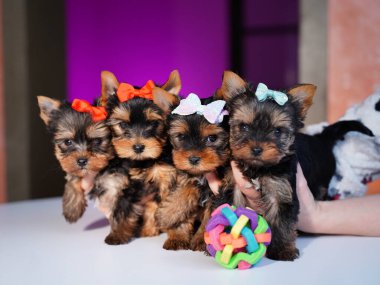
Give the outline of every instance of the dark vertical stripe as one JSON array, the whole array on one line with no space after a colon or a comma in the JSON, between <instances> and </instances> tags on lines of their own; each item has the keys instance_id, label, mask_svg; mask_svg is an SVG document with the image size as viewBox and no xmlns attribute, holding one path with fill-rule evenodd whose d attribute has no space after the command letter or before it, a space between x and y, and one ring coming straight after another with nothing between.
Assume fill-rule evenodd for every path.
<instances>
[{"instance_id":1,"label":"dark vertical stripe","mask_svg":"<svg viewBox=\"0 0 380 285\"><path fill-rule=\"evenodd\" d=\"M243 5L242 0L230 0L230 10L231 28L230 32L231 46L231 53L230 57L231 63L231 69L235 72L242 74L242 66L243 40L243 36L242 32L243 28L243 18L242 7Z\"/></svg>"}]
</instances>

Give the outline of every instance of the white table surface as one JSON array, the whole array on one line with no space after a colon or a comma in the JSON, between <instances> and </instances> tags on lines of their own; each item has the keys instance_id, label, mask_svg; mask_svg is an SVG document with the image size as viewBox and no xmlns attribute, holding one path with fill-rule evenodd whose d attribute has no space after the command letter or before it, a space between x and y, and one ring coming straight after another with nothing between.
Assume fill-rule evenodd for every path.
<instances>
[{"instance_id":1,"label":"white table surface","mask_svg":"<svg viewBox=\"0 0 380 285\"><path fill-rule=\"evenodd\" d=\"M198 252L186 251L167 251L161 248L165 238L165 233L157 237L137 239L126 245L114 246L106 245L103 241L109 230L109 225L99 212L90 205L85 214L76 224L67 224L61 214L61 200L57 198L4 204L0 206L0 284L122 284L219 284L308 284L380 284L380 238L335 236L299 237L296 243L302 256L294 262L286 262L272 261L265 258L254 268L242 271L225 269L218 265L213 259Z\"/></svg>"}]
</instances>

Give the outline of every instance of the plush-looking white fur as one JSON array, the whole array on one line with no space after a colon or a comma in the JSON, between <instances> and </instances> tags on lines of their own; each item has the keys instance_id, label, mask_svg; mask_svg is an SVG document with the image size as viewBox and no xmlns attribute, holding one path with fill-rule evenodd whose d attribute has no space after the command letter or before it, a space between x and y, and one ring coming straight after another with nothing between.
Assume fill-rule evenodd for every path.
<instances>
[{"instance_id":1,"label":"plush-looking white fur","mask_svg":"<svg viewBox=\"0 0 380 285\"><path fill-rule=\"evenodd\" d=\"M366 193L367 189L366 183L380 178L380 111L375 110L375 106L380 100L380 89L373 94L366 98L364 101L349 108L340 120L356 120L360 121L374 133L375 137L370 137L361 133L355 132L350 132L345 135L345 139L339 142L334 146L333 151L336 161L336 172L330 182L328 192L330 196L339 199L362 196ZM305 133L313 135L321 132L328 123L323 122L318 124L312 125L305 128Z\"/></svg>"}]
</instances>

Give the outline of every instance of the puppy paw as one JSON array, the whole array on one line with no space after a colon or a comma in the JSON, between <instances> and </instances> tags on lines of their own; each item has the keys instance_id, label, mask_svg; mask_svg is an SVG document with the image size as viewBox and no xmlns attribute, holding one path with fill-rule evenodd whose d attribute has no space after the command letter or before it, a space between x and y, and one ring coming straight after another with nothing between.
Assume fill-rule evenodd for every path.
<instances>
[{"instance_id":1,"label":"puppy paw","mask_svg":"<svg viewBox=\"0 0 380 285\"><path fill-rule=\"evenodd\" d=\"M191 240L190 245L190 249L194 251L202 251L206 252L206 245L204 241L203 237L195 237Z\"/></svg>"},{"instance_id":2,"label":"puppy paw","mask_svg":"<svg viewBox=\"0 0 380 285\"><path fill-rule=\"evenodd\" d=\"M164 244L163 247L164 249L169 250L185 250L190 249L190 245L188 241L183 240L171 239L167 239Z\"/></svg>"},{"instance_id":3,"label":"puppy paw","mask_svg":"<svg viewBox=\"0 0 380 285\"><path fill-rule=\"evenodd\" d=\"M112 233L110 233L105 239L105 243L109 245L117 245L129 243L130 239L123 238L125 239L123 239L116 235Z\"/></svg>"},{"instance_id":4,"label":"puppy paw","mask_svg":"<svg viewBox=\"0 0 380 285\"><path fill-rule=\"evenodd\" d=\"M286 248L279 250L271 250L269 248L266 254L266 257L273 260L288 261L293 261L299 257L299 251L297 248L293 247L294 248Z\"/></svg>"},{"instance_id":5,"label":"puppy paw","mask_svg":"<svg viewBox=\"0 0 380 285\"><path fill-rule=\"evenodd\" d=\"M72 207L68 209L63 208L63 213L64 217L67 222L72 223L76 222L83 214L85 210L85 207L80 206L78 207Z\"/></svg>"},{"instance_id":6,"label":"puppy paw","mask_svg":"<svg viewBox=\"0 0 380 285\"><path fill-rule=\"evenodd\" d=\"M74 189L68 188L66 188L66 189L63 196L63 214L65 218L69 223L73 223L77 221L83 214L86 208L87 204L86 199L83 192L79 192Z\"/></svg>"}]
</instances>

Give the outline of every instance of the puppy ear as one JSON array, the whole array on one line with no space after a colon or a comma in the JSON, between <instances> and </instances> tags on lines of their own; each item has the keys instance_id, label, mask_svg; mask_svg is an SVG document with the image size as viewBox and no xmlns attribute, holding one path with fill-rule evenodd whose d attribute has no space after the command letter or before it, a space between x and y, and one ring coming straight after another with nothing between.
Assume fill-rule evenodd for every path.
<instances>
[{"instance_id":1,"label":"puppy ear","mask_svg":"<svg viewBox=\"0 0 380 285\"><path fill-rule=\"evenodd\" d=\"M154 87L152 91L153 97L153 102L159 107L167 114L169 113L172 107L179 104L180 98L176 95L170 93L159 87Z\"/></svg>"},{"instance_id":2,"label":"puppy ear","mask_svg":"<svg viewBox=\"0 0 380 285\"><path fill-rule=\"evenodd\" d=\"M115 76L112 72L106 71L102 71L101 74L101 83L102 87L101 92L101 97L100 104L105 107L107 104L107 100L111 95L115 94L115 92L119 86L119 83Z\"/></svg>"},{"instance_id":3,"label":"puppy ear","mask_svg":"<svg viewBox=\"0 0 380 285\"><path fill-rule=\"evenodd\" d=\"M237 95L241 93L246 91L247 87L247 83L239 76L233 72L231 71L224 71L222 82L222 86L217 90L215 95L216 99L222 99L226 101L230 100Z\"/></svg>"},{"instance_id":4,"label":"puppy ear","mask_svg":"<svg viewBox=\"0 0 380 285\"><path fill-rule=\"evenodd\" d=\"M61 104L60 101L43 96L37 96L38 103L40 110L40 116L46 125L48 125L51 118L51 115L53 111L58 110Z\"/></svg>"},{"instance_id":5,"label":"puppy ear","mask_svg":"<svg viewBox=\"0 0 380 285\"><path fill-rule=\"evenodd\" d=\"M298 103L299 107L299 114L302 120L305 119L307 111L309 109L313 102L313 98L315 94L317 86L310 84L301 84L287 91L287 95L288 93L292 99L292 101Z\"/></svg>"},{"instance_id":6,"label":"puppy ear","mask_svg":"<svg viewBox=\"0 0 380 285\"><path fill-rule=\"evenodd\" d=\"M172 94L178 95L181 89L182 85L180 77L178 70L175 70L171 72L168 79L166 83L161 86L162 89Z\"/></svg>"}]
</instances>

